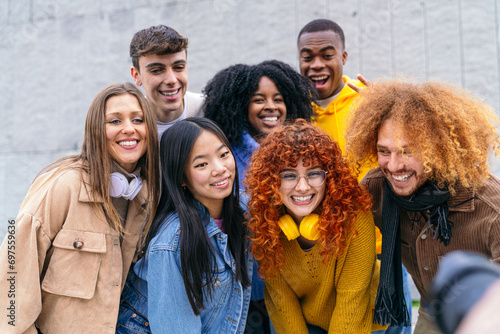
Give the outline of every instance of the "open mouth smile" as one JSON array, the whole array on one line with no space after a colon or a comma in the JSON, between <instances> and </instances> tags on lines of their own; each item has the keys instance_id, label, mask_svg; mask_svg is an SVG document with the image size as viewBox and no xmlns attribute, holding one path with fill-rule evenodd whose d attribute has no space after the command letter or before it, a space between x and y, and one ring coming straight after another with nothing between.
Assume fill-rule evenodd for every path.
<instances>
[{"instance_id":1,"label":"open mouth smile","mask_svg":"<svg viewBox=\"0 0 500 334\"><path fill-rule=\"evenodd\" d=\"M117 144L123 147L130 147L138 144L138 141L136 140L128 140L126 141L117 142L119 143Z\"/></svg>"},{"instance_id":2,"label":"open mouth smile","mask_svg":"<svg viewBox=\"0 0 500 334\"><path fill-rule=\"evenodd\" d=\"M407 173L409 174L401 175L397 175L399 176L393 175L390 176L396 181L400 182L404 182L408 180L412 175L413 177L413 173Z\"/></svg>"},{"instance_id":3,"label":"open mouth smile","mask_svg":"<svg viewBox=\"0 0 500 334\"><path fill-rule=\"evenodd\" d=\"M229 177L225 179L215 183L212 183L211 186L218 187L224 186L228 184L229 180Z\"/></svg>"},{"instance_id":4,"label":"open mouth smile","mask_svg":"<svg viewBox=\"0 0 500 334\"><path fill-rule=\"evenodd\" d=\"M291 196L292 200L297 203L303 203L310 202L314 195L310 195L308 196Z\"/></svg>"},{"instance_id":5,"label":"open mouth smile","mask_svg":"<svg viewBox=\"0 0 500 334\"><path fill-rule=\"evenodd\" d=\"M174 91L168 92L159 91L160 94L167 97L171 97L175 96L179 93L180 89L180 88Z\"/></svg>"}]
</instances>

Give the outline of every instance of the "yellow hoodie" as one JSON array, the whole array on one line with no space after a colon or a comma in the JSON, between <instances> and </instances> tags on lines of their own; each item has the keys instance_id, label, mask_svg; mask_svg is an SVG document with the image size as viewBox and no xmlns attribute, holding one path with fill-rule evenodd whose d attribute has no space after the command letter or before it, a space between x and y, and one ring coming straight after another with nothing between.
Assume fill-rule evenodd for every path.
<instances>
[{"instance_id":1,"label":"yellow hoodie","mask_svg":"<svg viewBox=\"0 0 500 334\"><path fill-rule=\"evenodd\" d=\"M332 137L339 145L342 152L345 153L345 134L350 112L359 96L359 94L352 89L347 84L348 81L359 87L365 87L360 81L351 79L347 76L343 75L344 86L337 98L332 101L325 110L317 104L313 104L317 116L315 124ZM377 163L365 165L360 168L358 179L359 182L371 168L377 167ZM381 235L378 228L376 228L376 253L381 254Z\"/></svg>"}]
</instances>

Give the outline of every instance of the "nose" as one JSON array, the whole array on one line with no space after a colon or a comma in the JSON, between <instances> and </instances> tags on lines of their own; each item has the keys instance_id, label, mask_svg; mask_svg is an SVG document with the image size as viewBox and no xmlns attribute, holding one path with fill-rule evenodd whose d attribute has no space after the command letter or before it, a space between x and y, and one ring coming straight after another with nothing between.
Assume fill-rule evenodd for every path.
<instances>
[{"instance_id":1,"label":"nose","mask_svg":"<svg viewBox=\"0 0 500 334\"><path fill-rule=\"evenodd\" d=\"M274 99L269 99L271 100L266 100L266 105L265 103L264 109L269 110L277 110L277 108L273 100Z\"/></svg>"},{"instance_id":2,"label":"nose","mask_svg":"<svg viewBox=\"0 0 500 334\"><path fill-rule=\"evenodd\" d=\"M314 57L313 62L311 64L311 68L314 69L320 69L324 67L324 64L320 57Z\"/></svg>"},{"instance_id":3,"label":"nose","mask_svg":"<svg viewBox=\"0 0 500 334\"><path fill-rule=\"evenodd\" d=\"M134 133L135 131L134 125L133 124L131 120L127 120L123 122L122 133Z\"/></svg>"},{"instance_id":4,"label":"nose","mask_svg":"<svg viewBox=\"0 0 500 334\"><path fill-rule=\"evenodd\" d=\"M297 184L295 187L296 190L300 192L304 192L310 189L311 188L309 184L307 182L305 176L299 176L299 179Z\"/></svg>"},{"instance_id":5,"label":"nose","mask_svg":"<svg viewBox=\"0 0 500 334\"><path fill-rule=\"evenodd\" d=\"M404 169L404 158L398 153L392 153L389 161L387 167L391 172L396 172L401 170Z\"/></svg>"},{"instance_id":6,"label":"nose","mask_svg":"<svg viewBox=\"0 0 500 334\"><path fill-rule=\"evenodd\" d=\"M163 82L167 85L173 85L177 82L177 78L175 75L174 71L171 69L167 69L165 72L165 77L164 75Z\"/></svg>"},{"instance_id":7,"label":"nose","mask_svg":"<svg viewBox=\"0 0 500 334\"><path fill-rule=\"evenodd\" d=\"M212 171L212 175L215 176L222 175L226 170L227 172L227 167L222 163L215 163L214 168Z\"/></svg>"}]
</instances>

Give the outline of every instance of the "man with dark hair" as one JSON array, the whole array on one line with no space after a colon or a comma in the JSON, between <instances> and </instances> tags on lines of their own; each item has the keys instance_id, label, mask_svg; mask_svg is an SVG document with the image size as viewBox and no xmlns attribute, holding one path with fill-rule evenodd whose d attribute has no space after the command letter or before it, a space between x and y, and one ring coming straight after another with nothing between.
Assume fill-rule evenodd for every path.
<instances>
[{"instance_id":1,"label":"man with dark hair","mask_svg":"<svg viewBox=\"0 0 500 334\"><path fill-rule=\"evenodd\" d=\"M159 136L176 121L192 116L202 116L201 107L203 100L202 95L193 93L187 91L188 80L187 65L187 54L188 40L173 29L164 25L158 25L141 30L135 33L130 44L130 56L132 60L131 74L137 86L143 86L146 97L156 115Z\"/></svg>"},{"instance_id":2,"label":"man with dark hair","mask_svg":"<svg viewBox=\"0 0 500 334\"><path fill-rule=\"evenodd\" d=\"M367 82L362 76L358 75L360 81L351 79L343 74L343 67L347 62L348 54L345 48L345 37L342 28L335 22L325 19L316 19L305 25L299 32L297 41L299 56L300 73L310 79L317 91L319 99L314 105L315 111L317 116L315 124L329 134L339 145L343 153L345 149L345 131L352 106L359 96L358 92ZM411 295L406 268L402 267L405 294L409 316L411 320ZM394 334L399 333L411 334L411 324L408 326L389 327L386 333ZM375 162L366 162L358 168L358 180L361 180L368 170L376 166ZM377 254L381 254L382 238L379 229L376 227L376 236Z\"/></svg>"},{"instance_id":3,"label":"man with dark hair","mask_svg":"<svg viewBox=\"0 0 500 334\"><path fill-rule=\"evenodd\" d=\"M316 125L320 127L339 143L342 150L345 146L344 133L347 117L354 100L358 98L358 93L345 83L351 82L354 86L363 87L362 83L343 75L343 67L347 62L348 54L345 48L345 39L343 31L339 25L332 21L324 19L317 19L306 24L299 33L297 42L298 46L300 71L302 75L310 79L317 91L319 99L314 106L317 117Z\"/></svg>"}]
</instances>

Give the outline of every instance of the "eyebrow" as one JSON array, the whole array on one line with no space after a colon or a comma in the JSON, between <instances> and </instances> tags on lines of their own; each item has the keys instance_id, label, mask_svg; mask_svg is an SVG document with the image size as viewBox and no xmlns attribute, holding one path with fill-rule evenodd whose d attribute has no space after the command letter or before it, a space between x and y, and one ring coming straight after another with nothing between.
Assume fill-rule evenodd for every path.
<instances>
[{"instance_id":1,"label":"eyebrow","mask_svg":"<svg viewBox=\"0 0 500 334\"><path fill-rule=\"evenodd\" d=\"M308 171L315 169L320 168L322 167L320 165L316 165L316 166L309 167L305 170ZM284 172L288 171L292 171L296 172L296 169L290 168L286 168L282 171Z\"/></svg>"},{"instance_id":2,"label":"eyebrow","mask_svg":"<svg viewBox=\"0 0 500 334\"><path fill-rule=\"evenodd\" d=\"M377 144L377 149L390 149L387 146L383 145ZM406 151L408 149L408 145L404 145L402 146L398 146L397 149L400 150L402 149Z\"/></svg>"},{"instance_id":3,"label":"eyebrow","mask_svg":"<svg viewBox=\"0 0 500 334\"><path fill-rule=\"evenodd\" d=\"M165 67L166 66L162 63L149 63L151 64L147 64L145 67L145 68L149 68L157 66L161 67Z\"/></svg>"},{"instance_id":4,"label":"eyebrow","mask_svg":"<svg viewBox=\"0 0 500 334\"><path fill-rule=\"evenodd\" d=\"M329 45L320 49L320 52L323 52L329 50L334 50L334 51L336 50L334 46L333 45ZM304 52L308 52L311 53L312 51L311 49L307 48L306 49L305 47L300 50L300 53Z\"/></svg>"},{"instance_id":5,"label":"eyebrow","mask_svg":"<svg viewBox=\"0 0 500 334\"><path fill-rule=\"evenodd\" d=\"M206 157L208 155L204 154L201 154L203 155L198 155L193 158L191 163L193 163L195 160ZM225 144L223 144L214 152L219 152L222 148L227 147Z\"/></svg>"},{"instance_id":6,"label":"eyebrow","mask_svg":"<svg viewBox=\"0 0 500 334\"><path fill-rule=\"evenodd\" d=\"M128 110L126 111L117 111L106 113L105 116L106 117L110 115L121 115L125 112L128 112ZM141 110L134 110L130 111L132 114L134 116L138 114L143 114L145 113Z\"/></svg>"},{"instance_id":7,"label":"eyebrow","mask_svg":"<svg viewBox=\"0 0 500 334\"><path fill-rule=\"evenodd\" d=\"M261 93L254 93L252 96L252 97L257 96L265 96L265 94ZM278 92L274 94L273 95L274 98L276 96L279 95L283 96L283 94L279 92Z\"/></svg>"}]
</instances>

